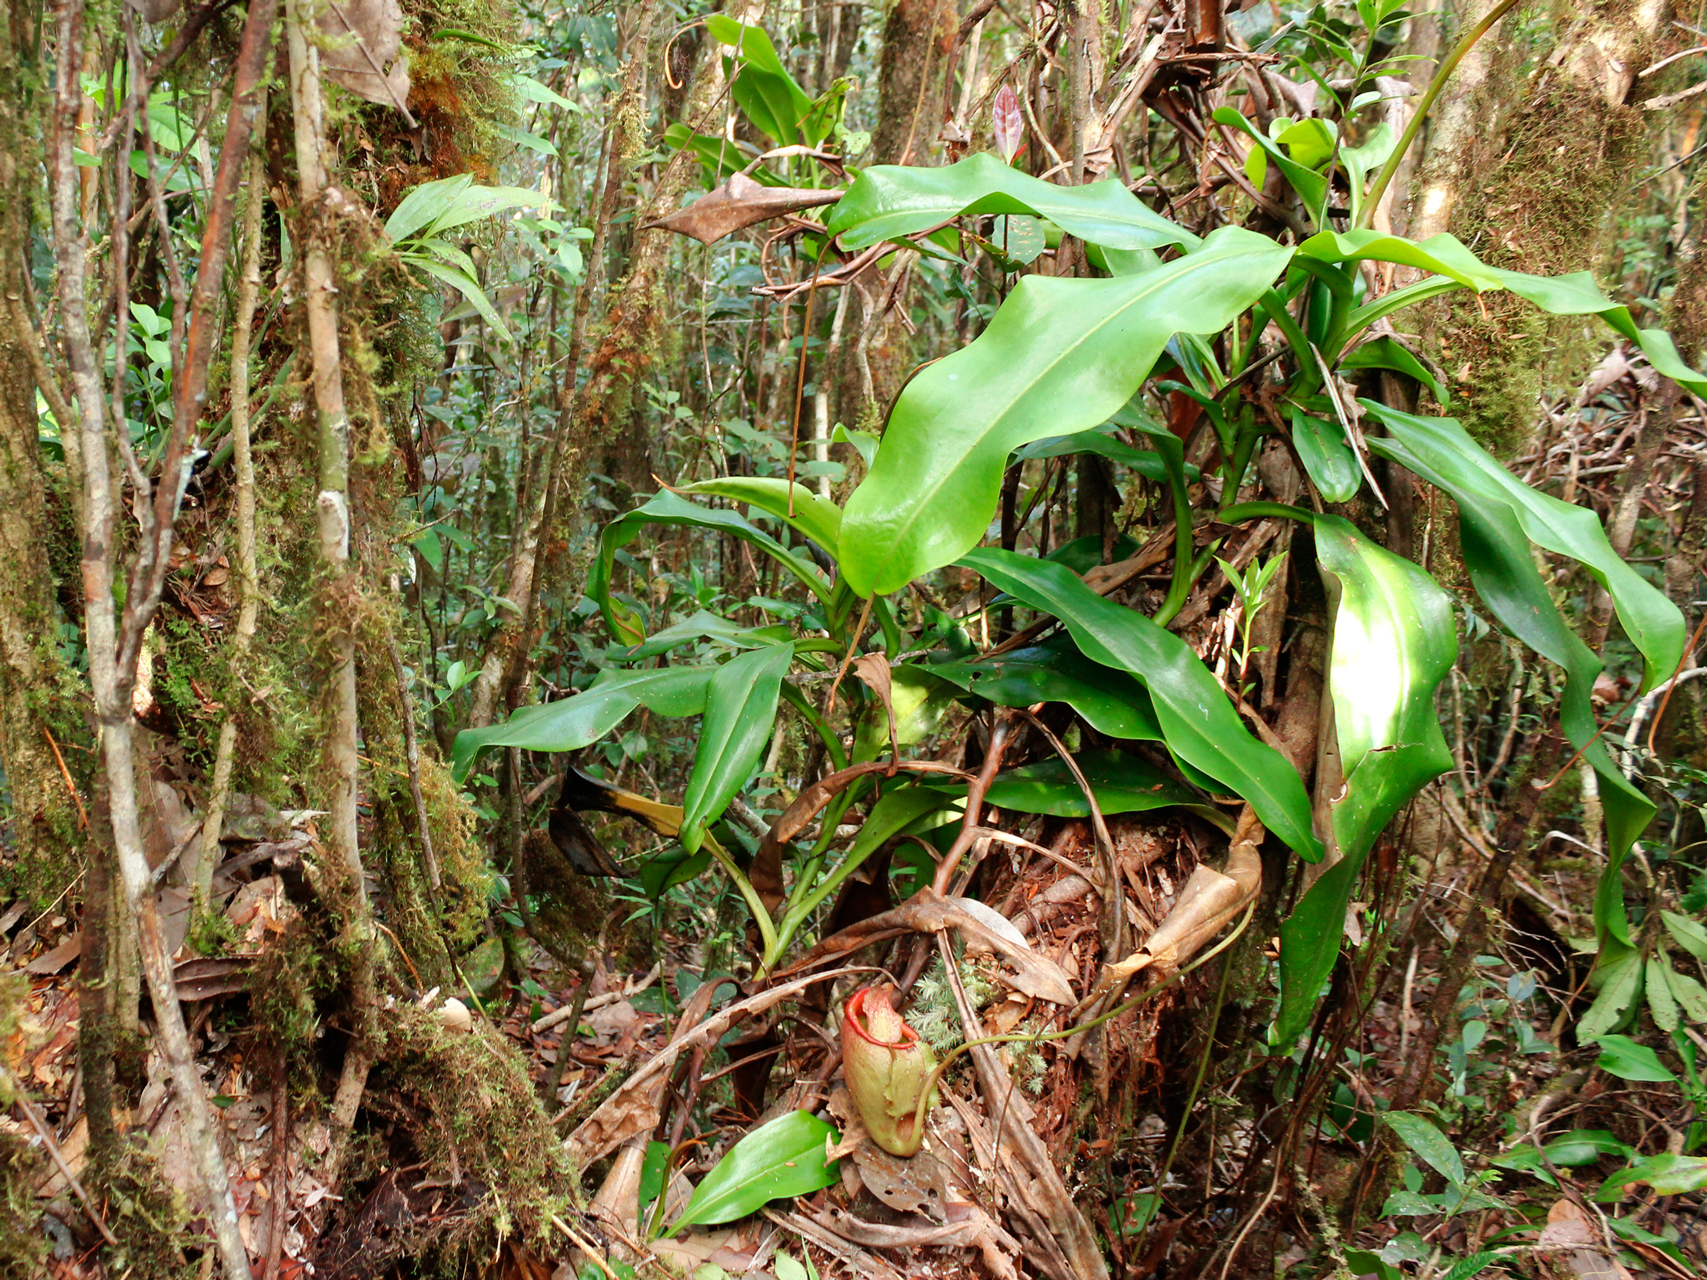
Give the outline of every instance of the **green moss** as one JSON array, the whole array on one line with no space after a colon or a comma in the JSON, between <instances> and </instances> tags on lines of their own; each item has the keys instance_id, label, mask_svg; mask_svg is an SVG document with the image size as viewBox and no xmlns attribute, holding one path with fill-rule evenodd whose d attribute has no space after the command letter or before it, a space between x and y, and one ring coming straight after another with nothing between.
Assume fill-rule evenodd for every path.
<instances>
[{"instance_id":1,"label":"green moss","mask_svg":"<svg viewBox=\"0 0 1707 1280\"><path fill-rule=\"evenodd\" d=\"M1649 122L1634 108L1614 107L1555 69L1535 80L1539 86L1507 120L1497 138L1502 149L1472 179L1454 214L1452 231L1489 265L1547 275L1600 268L1610 247L1619 212L1629 200L1628 176L1645 154ZM1455 401L1449 411L1495 456L1511 456L1534 429L1537 398L1543 391L1574 385L1607 344L1607 330L1585 317L1550 317L1511 295L1450 295L1437 306L1440 362L1448 373ZM1526 83L1525 68L1517 54L1508 50L1494 76L1505 88Z\"/></svg>"}]
</instances>

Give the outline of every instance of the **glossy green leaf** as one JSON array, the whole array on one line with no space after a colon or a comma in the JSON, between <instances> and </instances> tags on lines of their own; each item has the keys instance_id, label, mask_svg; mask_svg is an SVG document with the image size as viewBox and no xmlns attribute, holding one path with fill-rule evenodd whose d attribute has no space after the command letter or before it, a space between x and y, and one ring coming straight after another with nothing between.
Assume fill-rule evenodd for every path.
<instances>
[{"instance_id":1,"label":"glossy green leaf","mask_svg":"<svg viewBox=\"0 0 1707 1280\"><path fill-rule=\"evenodd\" d=\"M1460 1156L1448 1137L1431 1122L1420 1116L1407 1112L1388 1112L1379 1117L1398 1137L1411 1152L1437 1172L1455 1187L1462 1186L1465 1180L1465 1171Z\"/></svg>"},{"instance_id":2,"label":"glossy green leaf","mask_svg":"<svg viewBox=\"0 0 1707 1280\"><path fill-rule=\"evenodd\" d=\"M601 533L598 552L589 571L587 595L600 605L613 634L633 645L644 641L644 631L640 618L613 597L610 588L616 551L637 537L647 524L685 525L706 528L747 541L784 566L821 599L828 601L830 588L816 567L734 512L698 506L667 490L653 496L647 503L609 523Z\"/></svg>"},{"instance_id":3,"label":"glossy green leaf","mask_svg":"<svg viewBox=\"0 0 1707 1280\"><path fill-rule=\"evenodd\" d=\"M501 341L509 342L511 338L509 331L486 295L472 276L457 267L439 260L425 253L405 255L405 261L424 270L435 277L457 289Z\"/></svg>"},{"instance_id":4,"label":"glossy green leaf","mask_svg":"<svg viewBox=\"0 0 1707 1280\"><path fill-rule=\"evenodd\" d=\"M658 901L669 889L693 880L710 867L713 857L708 849L702 848L697 853L689 855L678 845L673 845L641 863L636 875L643 892L650 901Z\"/></svg>"},{"instance_id":5,"label":"glossy green leaf","mask_svg":"<svg viewBox=\"0 0 1707 1280\"><path fill-rule=\"evenodd\" d=\"M1168 245L1195 246L1197 237L1148 208L1116 178L1074 187L1047 183L1010 167L991 154L981 152L945 167L875 166L864 169L834 209L825 228L848 251L926 231L956 217L977 214L1028 214L1043 218L1085 241L1118 249L1153 249Z\"/></svg>"},{"instance_id":6,"label":"glossy green leaf","mask_svg":"<svg viewBox=\"0 0 1707 1280\"><path fill-rule=\"evenodd\" d=\"M1339 359L1339 367L1343 370L1351 370L1375 368L1392 370L1410 377L1428 388L1438 403L1444 405L1449 404L1449 393L1445 383L1415 355L1391 335L1381 335L1358 345Z\"/></svg>"},{"instance_id":7,"label":"glossy green leaf","mask_svg":"<svg viewBox=\"0 0 1707 1280\"><path fill-rule=\"evenodd\" d=\"M1548 1142L1545 1148L1550 1161L1562 1167L1577 1167L1592 1164L1603 1154L1626 1158L1633 1154L1633 1149L1606 1130L1574 1130Z\"/></svg>"},{"instance_id":8,"label":"glossy green leaf","mask_svg":"<svg viewBox=\"0 0 1707 1280\"><path fill-rule=\"evenodd\" d=\"M705 709L707 687L714 668L694 666L627 671L608 670L584 692L559 701L518 710L507 721L480 729L462 730L454 740L451 761L452 773L460 783L479 751L496 745L548 752L579 750L601 739L640 704L664 716L677 717L699 714Z\"/></svg>"},{"instance_id":9,"label":"glossy green leaf","mask_svg":"<svg viewBox=\"0 0 1707 1280\"><path fill-rule=\"evenodd\" d=\"M787 145L818 139L803 139L798 126L812 113L814 103L786 70L764 29L737 21L723 14L711 14L705 18L706 32L733 51L730 61L739 64L731 84L731 95L753 125L779 143Z\"/></svg>"},{"instance_id":10,"label":"glossy green leaf","mask_svg":"<svg viewBox=\"0 0 1707 1280\"><path fill-rule=\"evenodd\" d=\"M1251 736L1213 675L1181 639L1144 616L1099 596L1066 567L994 549L981 549L960 560L1021 601L1061 619L1087 658L1134 674L1149 690L1166 745L1179 759L1218 780L1250 803L1266 827L1309 861L1319 860L1323 848L1311 830L1310 803L1295 768L1280 753Z\"/></svg>"},{"instance_id":11,"label":"glossy green leaf","mask_svg":"<svg viewBox=\"0 0 1707 1280\"><path fill-rule=\"evenodd\" d=\"M884 845L927 816L949 807L955 802L939 789L916 784L889 786L870 808L853 843L836 866L796 902L791 903L777 929L778 947L785 946L815 909L837 892L846 878Z\"/></svg>"},{"instance_id":12,"label":"glossy green leaf","mask_svg":"<svg viewBox=\"0 0 1707 1280\"><path fill-rule=\"evenodd\" d=\"M1378 231L1354 229L1346 231L1322 231L1302 242L1297 249L1299 255L1335 264L1366 259L1395 263L1434 273L1478 292L1504 288L1505 283L1494 269L1486 266L1454 236L1443 232L1418 242Z\"/></svg>"},{"instance_id":13,"label":"glossy green leaf","mask_svg":"<svg viewBox=\"0 0 1707 1280\"><path fill-rule=\"evenodd\" d=\"M680 122L669 125L664 131L663 142L673 152L688 149L702 162L708 186L714 187L735 173L745 171L757 152L750 154L734 141L720 136L698 134ZM761 166L747 175L762 186L787 186L783 179Z\"/></svg>"},{"instance_id":14,"label":"glossy green leaf","mask_svg":"<svg viewBox=\"0 0 1707 1280\"><path fill-rule=\"evenodd\" d=\"M699 745L684 795L684 815L679 839L690 855L698 850L708 824L716 819L749 778L775 725L781 680L793 658L793 645L778 645L742 653L716 669L709 679Z\"/></svg>"},{"instance_id":15,"label":"glossy green leaf","mask_svg":"<svg viewBox=\"0 0 1707 1280\"><path fill-rule=\"evenodd\" d=\"M838 555L842 512L835 503L797 481L793 486L791 506L789 483L785 478L728 476L694 483L677 489L679 494L712 496L753 506L785 522L796 531L815 542L833 559Z\"/></svg>"},{"instance_id":16,"label":"glossy green leaf","mask_svg":"<svg viewBox=\"0 0 1707 1280\"><path fill-rule=\"evenodd\" d=\"M1334 608L1329 680L1345 786L1331 805L1333 837L1342 859L1312 885L1281 929L1281 1009L1274 1034L1278 1043L1289 1043L1306 1027L1319 989L1333 969L1344 928L1345 912L1364 861L1377 836L1421 788L1453 765L1435 707L1435 692L1456 661L1457 645L1450 598L1422 569L1374 544L1343 518L1322 515L1313 519L1318 560Z\"/></svg>"},{"instance_id":17,"label":"glossy green leaf","mask_svg":"<svg viewBox=\"0 0 1707 1280\"><path fill-rule=\"evenodd\" d=\"M1089 660L1069 645L1056 642L979 660L932 665L932 673L1000 706L1028 707L1040 702L1058 702L1068 704L1098 731L1118 739L1160 741L1163 735L1148 691L1129 675Z\"/></svg>"},{"instance_id":18,"label":"glossy green leaf","mask_svg":"<svg viewBox=\"0 0 1707 1280\"><path fill-rule=\"evenodd\" d=\"M701 640L710 640L734 649L747 649L788 643L793 636L786 626L770 626L745 628L707 611L700 610L679 622L654 634L643 644L621 654L621 660L626 663L637 662Z\"/></svg>"},{"instance_id":19,"label":"glossy green leaf","mask_svg":"<svg viewBox=\"0 0 1707 1280\"><path fill-rule=\"evenodd\" d=\"M1690 975L1673 968L1668 974L1668 981L1671 993L1687 1018L1694 1023L1707 1023L1707 987Z\"/></svg>"},{"instance_id":20,"label":"glossy green leaf","mask_svg":"<svg viewBox=\"0 0 1707 1280\"><path fill-rule=\"evenodd\" d=\"M1186 809L1231 833L1232 822L1226 813L1207 804L1187 788L1169 778L1138 757L1123 752L1099 749L1078 752L1074 757L1104 815L1174 807ZM1051 758L997 775L986 796L987 803L1014 812L1062 817L1088 817L1090 810L1082 788L1064 760Z\"/></svg>"},{"instance_id":21,"label":"glossy green leaf","mask_svg":"<svg viewBox=\"0 0 1707 1280\"><path fill-rule=\"evenodd\" d=\"M681 1216L665 1232L670 1236L690 1226L726 1223L753 1213L772 1200L807 1194L834 1184L839 1178L838 1162L824 1159L829 1144L837 1140L837 1130L827 1122L804 1111L788 1112L746 1135L723 1156L696 1188Z\"/></svg>"},{"instance_id":22,"label":"glossy green leaf","mask_svg":"<svg viewBox=\"0 0 1707 1280\"><path fill-rule=\"evenodd\" d=\"M1339 422L1308 412L1295 404L1288 407L1293 443L1308 474L1324 501L1342 503L1350 500L1362 486L1363 478L1354 453Z\"/></svg>"},{"instance_id":23,"label":"glossy green leaf","mask_svg":"<svg viewBox=\"0 0 1707 1280\"><path fill-rule=\"evenodd\" d=\"M1655 370L1699 396L1707 396L1707 378L1684 362L1669 334L1661 329L1638 329L1626 306L1612 302L1600 292L1591 273L1585 271L1556 277L1542 277L1514 271L1490 269L1504 287L1550 313L1564 315L1594 314L1598 316L1615 331L1638 346Z\"/></svg>"},{"instance_id":24,"label":"glossy green leaf","mask_svg":"<svg viewBox=\"0 0 1707 1280\"><path fill-rule=\"evenodd\" d=\"M647 1143L643 1159L638 1191L638 1201L640 1209L640 1227L644 1231L649 1209L663 1192L671 1153L671 1144L655 1140Z\"/></svg>"},{"instance_id":25,"label":"glossy green leaf","mask_svg":"<svg viewBox=\"0 0 1707 1280\"><path fill-rule=\"evenodd\" d=\"M1625 1081L1648 1082L1677 1082L1677 1076L1665 1067L1654 1050L1623 1035L1611 1034L1600 1036L1595 1042L1600 1051L1596 1064L1601 1069Z\"/></svg>"},{"instance_id":26,"label":"glossy green leaf","mask_svg":"<svg viewBox=\"0 0 1707 1280\"><path fill-rule=\"evenodd\" d=\"M1136 448L1098 430L1088 430L1060 437L1041 440L1016 451L1016 457L1043 458L1093 453L1121 463L1139 474L1159 483L1168 483L1169 477L1168 468L1162 456L1156 451ZM1198 479L1198 468L1190 466L1191 480Z\"/></svg>"},{"instance_id":27,"label":"glossy green leaf","mask_svg":"<svg viewBox=\"0 0 1707 1280\"><path fill-rule=\"evenodd\" d=\"M897 402L871 473L849 499L842 524L842 570L860 595L891 592L975 546L995 512L1003 470L1013 449L1046 436L1069 434L1104 422L1128 401L1176 331L1216 333L1262 296L1290 252L1243 228L1224 227L1213 234L1199 250L1138 277L1101 280L1025 277L981 336L967 347L929 366L911 381Z\"/></svg>"},{"instance_id":28,"label":"glossy green leaf","mask_svg":"<svg viewBox=\"0 0 1707 1280\"><path fill-rule=\"evenodd\" d=\"M1458 506L1466 565L1476 589L1495 616L1525 643L1565 670L1567 678L1560 706L1562 728L1600 777L1610 856L1597 898L1596 919L1600 933L1628 942L1619 872L1623 858L1654 812L1653 805L1623 776L1600 739L1589 694L1602 665L1563 620L1527 549L1528 541L1581 562L1610 593L1625 633L1645 658L1644 690L1669 677L1682 653L1685 626L1679 609L1613 552L1596 513L1530 489L1498 464L1453 419L1416 417L1366 400L1360 402L1389 430L1387 438L1369 437L1370 450L1397 461L1453 497Z\"/></svg>"},{"instance_id":29,"label":"glossy green leaf","mask_svg":"<svg viewBox=\"0 0 1707 1280\"><path fill-rule=\"evenodd\" d=\"M1322 219L1329 192L1327 178L1309 165L1298 161L1289 149L1260 131L1251 120L1232 107L1220 107L1213 113L1212 120L1216 123L1233 128L1249 137L1261 153L1278 166L1306 206L1312 220L1319 223Z\"/></svg>"}]
</instances>

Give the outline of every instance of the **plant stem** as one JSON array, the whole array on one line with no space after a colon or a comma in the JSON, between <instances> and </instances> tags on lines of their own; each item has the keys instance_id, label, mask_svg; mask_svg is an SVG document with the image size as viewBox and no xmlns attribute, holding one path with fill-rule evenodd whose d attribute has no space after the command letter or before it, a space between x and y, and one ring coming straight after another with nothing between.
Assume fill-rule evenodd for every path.
<instances>
[{"instance_id":1,"label":"plant stem","mask_svg":"<svg viewBox=\"0 0 1707 1280\"><path fill-rule=\"evenodd\" d=\"M1502 0L1462 38L1442 62L1421 98L1405 131L1367 193L1357 221L1357 229L1370 229L1374 213L1445 83L1458 64L1474 46L1515 4L1517 0Z\"/></svg>"}]
</instances>

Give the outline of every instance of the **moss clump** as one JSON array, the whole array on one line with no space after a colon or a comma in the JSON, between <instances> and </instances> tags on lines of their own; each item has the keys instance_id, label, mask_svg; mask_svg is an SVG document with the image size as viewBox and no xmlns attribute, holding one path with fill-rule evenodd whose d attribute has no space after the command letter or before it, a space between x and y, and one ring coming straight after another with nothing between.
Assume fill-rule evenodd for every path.
<instances>
[{"instance_id":1,"label":"moss clump","mask_svg":"<svg viewBox=\"0 0 1707 1280\"><path fill-rule=\"evenodd\" d=\"M1649 124L1635 108L1610 107L1594 87L1551 68L1498 134L1499 150L1475 174L1453 217L1452 231L1489 265L1544 275L1596 269L1606 256L1617 215L1628 201L1627 177L1644 152ZM1586 363L1605 348L1605 332L1587 317L1551 317L1512 295L1449 295L1437 312L1442 364L1451 378L1455 401L1450 412L1495 455L1509 455L1521 445L1533 427L1537 397L1544 389L1576 383ZM1525 69L1515 55L1506 58L1495 80L1509 87L1523 83ZM1479 136L1473 146L1487 146L1489 138Z\"/></svg>"},{"instance_id":2,"label":"moss clump","mask_svg":"<svg viewBox=\"0 0 1707 1280\"><path fill-rule=\"evenodd\" d=\"M478 1251L489 1257L496 1241L518 1237L526 1243L544 1243L552 1232L551 1216L562 1216L577 1201L577 1176L537 1099L523 1057L503 1036L481 1023L472 1032L446 1031L433 1012L410 1004L382 1013L379 1027L381 1063L369 1080L368 1097L386 1100L387 1110L401 1105L407 1135L426 1165L421 1178L438 1179L485 1194L465 1199L471 1208L427 1247L447 1260ZM394 1123L389 1143L394 1149L401 1137Z\"/></svg>"}]
</instances>

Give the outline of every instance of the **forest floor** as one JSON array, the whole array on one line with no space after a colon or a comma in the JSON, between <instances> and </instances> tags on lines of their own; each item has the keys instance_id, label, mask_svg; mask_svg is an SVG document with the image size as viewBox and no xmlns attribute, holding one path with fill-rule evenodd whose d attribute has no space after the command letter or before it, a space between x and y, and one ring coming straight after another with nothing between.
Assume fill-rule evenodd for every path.
<instances>
[{"instance_id":1,"label":"forest floor","mask_svg":"<svg viewBox=\"0 0 1707 1280\"><path fill-rule=\"evenodd\" d=\"M1356 1037L1326 1081L1322 1119L1293 1134L1284 1058L1245 1057L1238 1025L1261 1012L1217 997L1225 972L1238 984L1262 967L1261 936L1110 1023L1090 1043L1005 1044L994 1055L1008 1088L1000 1109L967 1058L946 1076L923 1151L905 1160L863 1139L840 1078L826 984L805 988L741 1026L714 1013L755 990L721 974L702 982L706 930L682 924L610 949L576 1007L577 981L521 935L515 952L531 957L486 994L398 988L385 1001L427 1025L396 1062L377 1064L357 1127L367 1143L343 1176L321 1181L329 1137L322 1115L336 1072L338 1028L322 1038L319 1061L295 1062L281 1108L276 1057L252 1033L249 984L263 954L287 937L297 908L263 858L231 876L226 914L236 939L227 958L178 957L178 982L222 1128L242 1232L259 1277L427 1275L454 1257L457 1274L547 1277L673 1273L715 1277L1074 1276L1097 1247L1122 1276L1333 1275L1349 1248L1404 1275L1446 1274L1445 1262L1501 1251L1521 1275L1673 1277L1700 1273L1707 1254L1703 1197L1645 1194L1617 1212L1676 1245L1612 1236L1593 1194L1627 1148L1677 1142L1689 1121L1660 1090L1597 1072L1593 1050L1562 1050L1575 977L1546 918L1558 899L1531 883L1522 917L1471 979L1464 1028L1437 1066L1454 1077L1435 1116L1448 1127L1447 1151L1470 1171L1463 1204L1441 1213L1443 1181L1425 1158L1374 1159L1375 1113L1405 1075L1444 950L1437 930L1416 932L1402 987L1369 994ZM173 1222L171 1204L85 1199L86 1119L78 1114L78 932L65 904L37 916L18 902L0 911L4 965L29 976L25 1010L5 1057L34 1099L35 1118L17 1110L0 1122L34 1146L33 1192L54 1278L120 1276L98 1233L154 1231L175 1242L159 1274L209 1274L211 1252L195 1267L197 1187L165 1071L150 1052L129 1118L190 1220ZM531 1221L480 1168L520 1155L474 1151L455 1111L487 1103L430 1097L413 1055L464 1063L477 1042L522 1069L586 1178L587 1207L565 1203ZM647 1244L645 1227L675 1218L697 1179L767 1108L828 1111L843 1134L837 1184ZM1082 992L1096 975L1098 911L1083 868L1096 854L1083 822L1051 825L1050 857L991 855L983 896ZM1133 907L1155 919L1171 906L1197 858L1188 824L1110 822ZM987 1032L1038 1030L1060 1012L1013 987L1010 969L971 949L958 974ZM952 993L932 960L908 1016L943 1047L959 1042ZM1512 1156L1529 1138L1569 1133L1591 1148L1550 1165ZM1423 907L1462 894L1463 872L1441 866L1411 899ZM646 1212L664 1178L646 1138L676 1153L663 1213ZM1222 1021L1213 1042L1184 1013L1218 1006ZM1341 1240L1338 1223L1355 1208L1363 1227ZM906 968L906 950L888 955L891 972ZM1090 1232L1076 1245L1070 1213Z\"/></svg>"}]
</instances>

